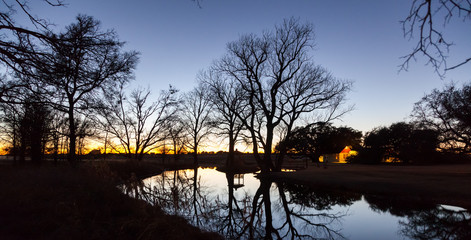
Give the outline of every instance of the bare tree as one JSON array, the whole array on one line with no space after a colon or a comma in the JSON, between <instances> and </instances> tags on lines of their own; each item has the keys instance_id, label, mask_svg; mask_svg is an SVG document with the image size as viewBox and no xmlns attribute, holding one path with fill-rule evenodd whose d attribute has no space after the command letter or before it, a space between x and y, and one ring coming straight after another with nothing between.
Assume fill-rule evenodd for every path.
<instances>
[{"instance_id":1,"label":"bare tree","mask_svg":"<svg viewBox=\"0 0 471 240\"><path fill-rule=\"evenodd\" d=\"M53 110L52 114L52 118L50 120L51 127L51 131L49 137L49 142L47 148L49 149L48 152L53 155L52 156L54 162L56 165L59 159L59 154L63 154L63 152L61 148L60 143L63 142L67 135L65 132L67 128L67 119L65 118L65 114L62 112L57 111Z\"/></svg>"},{"instance_id":2,"label":"bare tree","mask_svg":"<svg viewBox=\"0 0 471 240\"><path fill-rule=\"evenodd\" d=\"M5 146L5 150L10 154L13 155L13 159L15 163L16 163L20 148L21 143L20 128L20 120L24 114L23 114L21 106L22 105L16 104L1 103L0 106L1 112L0 119L0 123L2 145ZM24 161L24 157L19 160Z\"/></svg>"},{"instance_id":3,"label":"bare tree","mask_svg":"<svg viewBox=\"0 0 471 240\"><path fill-rule=\"evenodd\" d=\"M453 44L443 33L443 31L440 27L442 22L444 27L455 17L461 18L465 21L471 19L471 2L467 0L440 0L436 1L428 0L413 0L408 16L402 22L404 36L410 39L417 37L418 41L411 53L403 57L404 61L400 67L404 70L408 70L410 61L415 59L417 55L421 54L425 56L429 65L430 63L440 77L444 77L445 72L459 67L466 64L471 61L471 57L449 65L447 60L449 49ZM443 22L439 20L442 18Z\"/></svg>"},{"instance_id":4,"label":"bare tree","mask_svg":"<svg viewBox=\"0 0 471 240\"><path fill-rule=\"evenodd\" d=\"M208 89L206 89L203 85L199 85L191 91L183 95L181 117L185 130L189 137L188 145L189 149L191 149L193 153L194 164L197 165L198 163L198 150L200 146L202 141L206 139L210 133L211 127L210 123L211 117L210 118L211 103L208 97L207 93Z\"/></svg>"},{"instance_id":5,"label":"bare tree","mask_svg":"<svg viewBox=\"0 0 471 240\"><path fill-rule=\"evenodd\" d=\"M178 160L179 156L185 149L185 145L187 141L187 137L184 134L185 127L183 122L180 118L179 114L177 113L173 117L169 119L169 125L167 130L169 139L171 141L174 163Z\"/></svg>"},{"instance_id":6,"label":"bare tree","mask_svg":"<svg viewBox=\"0 0 471 240\"><path fill-rule=\"evenodd\" d=\"M176 103L175 94L178 92L172 87L167 91L162 91L157 101L149 103L150 90L146 90L139 88L133 91L130 96L130 100L127 100L122 89L117 96L115 95L108 95L106 99L97 109L99 113L103 130L109 133L110 137L110 147L117 152L123 152L135 160L141 161L146 153L154 149L168 137L169 121L176 113ZM118 143L112 144L114 138Z\"/></svg>"},{"instance_id":7,"label":"bare tree","mask_svg":"<svg viewBox=\"0 0 471 240\"><path fill-rule=\"evenodd\" d=\"M77 147L77 154L80 155L84 155L87 150L87 139L93 136L97 136L97 130L95 126L93 121L90 119L92 118L88 112L87 114L81 117L76 119L76 125Z\"/></svg>"},{"instance_id":8,"label":"bare tree","mask_svg":"<svg viewBox=\"0 0 471 240\"><path fill-rule=\"evenodd\" d=\"M237 116L235 112L237 111L241 115L245 115L243 113L247 107L244 101L244 93L238 85L238 83L232 79L228 78L214 70L209 70L200 74L200 80L209 90L209 96L216 114L215 119L211 122L214 128L219 131L220 135L225 136L228 140L228 156L226 164L229 171L234 164L235 154L235 145L237 142L239 134L243 129L243 124Z\"/></svg>"},{"instance_id":9,"label":"bare tree","mask_svg":"<svg viewBox=\"0 0 471 240\"><path fill-rule=\"evenodd\" d=\"M253 34L242 36L239 40L228 44L228 53L216 63L216 69L228 77L233 78L243 90L246 103L250 112L250 116L242 116L237 110L235 113L250 133L252 141L254 155L263 173L275 169L271 155L273 145L275 128L285 124L288 128L292 128L296 121L301 115L317 111L328 110L330 119L343 114L339 106L345 99L345 93L349 90L351 83L336 79L324 69L313 64L310 59L310 51L313 45L313 32L311 24L302 24L297 20L292 18L275 27L274 32L266 32L263 36L259 37ZM259 145L264 151L263 157L259 152Z\"/></svg>"},{"instance_id":10,"label":"bare tree","mask_svg":"<svg viewBox=\"0 0 471 240\"><path fill-rule=\"evenodd\" d=\"M0 1L0 62L8 66L13 70L21 70L21 67L25 65L31 64L31 54L37 54L39 53L35 47L37 43L48 42L50 43L54 40L48 35L50 23L46 20L35 15L31 11L27 1L9 0ZM16 14L22 14L27 18L28 18L34 27L34 29L28 29L23 27L16 23L14 16ZM64 5L62 0L44 0L43 2L51 6L62 6Z\"/></svg>"},{"instance_id":11,"label":"bare tree","mask_svg":"<svg viewBox=\"0 0 471 240\"><path fill-rule=\"evenodd\" d=\"M50 23L46 20L35 15L31 10L27 1L5 0L0 2L0 65L7 67L3 70L9 71L12 75L17 74L26 74L31 68L43 62L37 61L38 57L47 54L44 49L44 45L51 44L56 44L56 39L51 36L49 27ZM16 79L13 80L1 77L0 80L0 101L5 102L7 101L12 102L11 97L16 95L19 89L24 88L24 84ZM15 17L23 17L28 19L32 25L31 29L26 28L16 23ZM43 2L51 6L64 6L62 0L44 0Z\"/></svg>"},{"instance_id":12,"label":"bare tree","mask_svg":"<svg viewBox=\"0 0 471 240\"><path fill-rule=\"evenodd\" d=\"M32 162L39 163L43 160L46 146L49 139L49 135L51 131L52 109L41 101L39 95L34 95L30 93L23 91L22 96L15 97L18 103L4 102L1 105L1 115L0 119L2 123L3 138L10 145L10 149L9 153L13 155L15 161L18 154L20 158L20 162L24 161L26 156L31 157Z\"/></svg>"},{"instance_id":13,"label":"bare tree","mask_svg":"<svg viewBox=\"0 0 471 240\"><path fill-rule=\"evenodd\" d=\"M30 73L37 85L48 92L49 103L56 109L67 114L69 143L68 158L72 164L76 161L75 157L77 148L77 116L87 111L100 90L112 91L115 85L129 81L138 59L138 52L122 52L123 43L118 41L115 31L101 31L99 22L90 16L78 15L77 22L66 27L66 31L57 35L53 35L57 44L50 44L50 53L39 58L40 64L36 64Z\"/></svg>"},{"instance_id":14,"label":"bare tree","mask_svg":"<svg viewBox=\"0 0 471 240\"><path fill-rule=\"evenodd\" d=\"M276 171L280 171L287 150L283 142L291 137L296 120L303 114L307 114L322 111L322 115L312 116L311 122L321 121L325 123L329 122L340 117L353 109L353 105L346 108L340 108L345 101L346 93L351 89L351 82L341 81L336 79L325 69L319 66L310 65L312 66L300 70L299 74L291 81L283 86L281 91L284 96L286 115L282 120L283 135L281 138L279 148L279 154L276 159L275 166Z\"/></svg>"}]
</instances>

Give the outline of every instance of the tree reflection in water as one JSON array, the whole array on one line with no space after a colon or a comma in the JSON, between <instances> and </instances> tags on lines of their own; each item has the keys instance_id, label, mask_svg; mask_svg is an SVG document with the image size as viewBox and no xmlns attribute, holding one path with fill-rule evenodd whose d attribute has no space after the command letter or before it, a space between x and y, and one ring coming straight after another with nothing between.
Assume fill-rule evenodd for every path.
<instances>
[{"instance_id":1,"label":"tree reflection in water","mask_svg":"<svg viewBox=\"0 0 471 240\"><path fill-rule=\"evenodd\" d=\"M344 209L361 199L362 194L350 193L328 192L309 188L303 185L272 182L266 179L259 179L259 186L244 186L236 184L235 172L230 171L223 173L213 170L196 168L188 170L167 171L160 175L141 181L130 182L122 189L129 194L159 206L168 213L182 216L192 224L206 230L217 232L229 239L343 239L344 235L340 232L342 220L348 214L347 210L334 210ZM401 228L400 234L404 237L411 239L471 239L471 220L470 213L466 211L453 211L433 205L415 205L411 202L397 201L390 198L382 198L375 196L363 196L373 211L404 217L398 223ZM206 176L211 174L221 177L209 183L202 181L201 172ZM221 185L218 187L210 186L210 184ZM246 175L251 179L251 174Z\"/></svg>"},{"instance_id":2,"label":"tree reflection in water","mask_svg":"<svg viewBox=\"0 0 471 240\"><path fill-rule=\"evenodd\" d=\"M463 209L421 202L407 201L375 196L365 196L365 200L370 204L370 208L374 210L382 213L386 212L396 216L405 217L407 221L403 220L399 221L400 229L400 234L410 239L430 240L433 239L455 239L466 240L471 239L471 213Z\"/></svg>"},{"instance_id":3,"label":"tree reflection in water","mask_svg":"<svg viewBox=\"0 0 471 240\"><path fill-rule=\"evenodd\" d=\"M458 239L467 240L471 239L471 216L469 212L461 210L452 210L439 206L428 211L419 211L409 216L407 222L401 220L400 224L402 227L401 233L406 236L412 239Z\"/></svg>"},{"instance_id":4,"label":"tree reflection in water","mask_svg":"<svg viewBox=\"0 0 471 240\"><path fill-rule=\"evenodd\" d=\"M339 231L337 223L346 213L319 212L331 208L322 195L317 196L313 193L303 200L297 199L298 195L304 197L299 186L276 183L260 178L260 184L253 195L241 188L242 194L235 194L235 190L239 187L234 184L236 172L219 173L225 175L227 186L224 191L210 188L201 183L198 168L190 170L178 170L161 174L153 177L144 184L140 181L135 181L126 185L123 190L134 197L138 198L159 206L168 213L182 216L188 220L194 225L206 230L217 232L229 239L282 239L286 238L297 239L302 238L315 239L319 238L328 239L334 239L343 238ZM331 204L338 204L334 200Z\"/></svg>"}]
</instances>

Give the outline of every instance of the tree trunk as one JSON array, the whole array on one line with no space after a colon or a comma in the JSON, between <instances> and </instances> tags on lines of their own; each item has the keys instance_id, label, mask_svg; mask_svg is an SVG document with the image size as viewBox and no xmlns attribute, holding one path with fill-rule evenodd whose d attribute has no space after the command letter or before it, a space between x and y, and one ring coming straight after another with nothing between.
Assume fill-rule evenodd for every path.
<instances>
[{"instance_id":1,"label":"tree trunk","mask_svg":"<svg viewBox=\"0 0 471 240\"><path fill-rule=\"evenodd\" d=\"M195 136L194 143L194 150L193 148L194 154L193 153L194 159L194 165L197 166L198 164L198 153L197 155L198 144L196 140L196 138ZM196 137L196 134L195 135Z\"/></svg>"},{"instance_id":2,"label":"tree trunk","mask_svg":"<svg viewBox=\"0 0 471 240\"><path fill-rule=\"evenodd\" d=\"M193 190L193 205L194 209L196 225L198 227L200 227L200 224L197 205L198 183L197 185L198 171L198 169L196 165L195 164L194 173Z\"/></svg>"},{"instance_id":3,"label":"tree trunk","mask_svg":"<svg viewBox=\"0 0 471 240\"><path fill-rule=\"evenodd\" d=\"M229 226L230 225L232 225L233 213L233 202L235 201L234 198L234 172L233 174L232 170L227 170L226 174L226 178L228 183L228 215L227 217Z\"/></svg>"},{"instance_id":4,"label":"tree trunk","mask_svg":"<svg viewBox=\"0 0 471 240\"><path fill-rule=\"evenodd\" d=\"M177 161L177 155L178 151L177 148L177 144L175 140L173 140L173 147L174 151L173 158L174 163L178 162Z\"/></svg>"},{"instance_id":5,"label":"tree trunk","mask_svg":"<svg viewBox=\"0 0 471 240\"><path fill-rule=\"evenodd\" d=\"M273 136L273 127L271 126L267 126L267 135L266 142L264 148L264 152L263 163L265 166L265 167L266 172L270 172L269 171L274 169L273 163L271 157L272 146ZM262 172L263 174L263 170L262 168Z\"/></svg>"},{"instance_id":6,"label":"tree trunk","mask_svg":"<svg viewBox=\"0 0 471 240\"><path fill-rule=\"evenodd\" d=\"M196 167L198 164L198 160L197 147L194 147L193 151L194 151L193 155L194 161L193 163Z\"/></svg>"},{"instance_id":7,"label":"tree trunk","mask_svg":"<svg viewBox=\"0 0 471 240\"><path fill-rule=\"evenodd\" d=\"M26 143L25 134L23 133L21 137L20 144L19 162L20 164L24 164L25 163L26 147Z\"/></svg>"},{"instance_id":8,"label":"tree trunk","mask_svg":"<svg viewBox=\"0 0 471 240\"><path fill-rule=\"evenodd\" d=\"M271 207L270 190L272 184L271 181L267 181L266 179L262 180L261 181L261 185L265 210L265 217L266 221L265 232L266 232L265 239L273 239L272 234L274 232L273 221L272 211Z\"/></svg>"},{"instance_id":9,"label":"tree trunk","mask_svg":"<svg viewBox=\"0 0 471 240\"><path fill-rule=\"evenodd\" d=\"M13 142L12 146L13 146L12 150L13 158L13 162L16 166L17 162L17 148L18 150L17 142L17 138L16 129L14 129L13 132Z\"/></svg>"},{"instance_id":10,"label":"tree trunk","mask_svg":"<svg viewBox=\"0 0 471 240\"><path fill-rule=\"evenodd\" d=\"M68 113L69 121L69 143L68 160L71 165L74 166L77 164L76 153L76 130L74 114L74 108L72 103L69 107Z\"/></svg>"},{"instance_id":11,"label":"tree trunk","mask_svg":"<svg viewBox=\"0 0 471 240\"><path fill-rule=\"evenodd\" d=\"M31 147L31 151L30 149L31 155L31 161L36 164L40 164L42 156L42 151L41 145L43 144L39 141L40 142L35 141L38 139L34 139L32 142Z\"/></svg>"},{"instance_id":12,"label":"tree trunk","mask_svg":"<svg viewBox=\"0 0 471 240\"><path fill-rule=\"evenodd\" d=\"M279 152L279 154L277 154L274 169L275 172L281 172L282 165L284 160L285 155L286 157L286 152L287 152L285 144L282 142L281 141Z\"/></svg>"},{"instance_id":13,"label":"tree trunk","mask_svg":"<svg viewBox=\"0 0 471 240\"><path fill-rule=\"evenodd\" d=\"M228 157L226 161L226 165L227 169L232 169L233 165L234 167L235 151L235 140L233 138L232 134L230 134L229 139L229 150Z\"/></svg>"},{"instance_id":14,"label":"tree trunk","mask_svg":"<svg viewBox=\"0 0 471 240\"><path fill-rule=\"evenodd\" d=\"M33 127L31 128L30 135L30 147L31 161L36 164L40 164L42 160L43 152L43 147L42 149L43 143L43 137L42 137L44 130L42 126L44 124L42 120L43 119L38 118L37 119L33 119L33 123L32 121Z\"/></svg>"},{"instance_id":15,"label":"tree trunk","mask_svg":"<svg viewBox=\"0 0 471 240\"><path fill-rule=\"evenodd\" d=\"M57 132L55 132L53 136L53 156L54 164L57 165L58 161L59 144L59 137L57 136Z\"/></svg>"}]
</instances>

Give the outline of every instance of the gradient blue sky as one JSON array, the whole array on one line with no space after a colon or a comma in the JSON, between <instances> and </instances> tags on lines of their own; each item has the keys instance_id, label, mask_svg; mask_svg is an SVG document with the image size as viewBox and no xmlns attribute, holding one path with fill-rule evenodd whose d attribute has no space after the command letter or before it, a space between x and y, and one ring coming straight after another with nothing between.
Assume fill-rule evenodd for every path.
<instances>
[{"instance_id":1,"label":"gradient blue sky","mask_svg":"<svg viewBox=\"0 0 471 240\"><path fill-rule=\"evenodd\" d=\"M201 0L201 9L192 0L144 0L140 1L110 0L65 0L67 7L52 8L39 1L31 1L31 10L38 16L44 17L57 24L58 30L74 21L76 15L80 13L94 16L102 22L103 28L116 30L121 40L127 42L126 49L141 51L141 59L136 71L136 80L131 83L131 87L149 86L156 95L171 84L183 91L189 91L195 84L195 77L199 70L209 67L210 63L224 54L227 43L246 33L260 34L264 29L271 29L285 18L296 17L312 23L315 27L316 47L312 57L314 61L328 69L337 77L354 81L353 91L349 95L349 104L355 104L355 109L335 125L346 125L365 132L375 127L388 125L394 122L405 120L409 115L415 102L435 88L440 88L452 81L459 83L471 81L471 65L466 65L447 74L443 81L438 77L430 66L425 66L425 58L419 58L417 62L412 64L408 72L399 72L400 57L409 53L416 42L404 38L400 21L408 15L411 0L380 1L376 0L362 1L341 0L337 1L297 0L284 1L222 0ZM457 45L451 49L452 57L448 61L455 62L471 54L471 34L469 22L454 21L454 25L448 25L445 33Z\"/></svg>"}]
</instances>

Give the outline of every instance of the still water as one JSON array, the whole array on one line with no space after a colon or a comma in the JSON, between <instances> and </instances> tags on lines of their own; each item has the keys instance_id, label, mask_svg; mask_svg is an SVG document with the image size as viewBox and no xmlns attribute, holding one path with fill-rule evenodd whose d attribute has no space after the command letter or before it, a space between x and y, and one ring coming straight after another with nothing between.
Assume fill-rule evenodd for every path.
<instances>
[{"instance_id":1,"label":"still water","mask_svg":"<svg viewBox=\"0 0 471 240\"><path fill-rule=\"evenodd\" d=\"M458 207L398 201L388 198L350 193L341 193L309 188L298 184L290 184L258 179L254 173L238 174L220 172L214 169L197 168L185 170L167 171L137 183L127 184L123 189L126 193L162 207L165 212L182 216L192 224L202 229L219 233L229 239L382 239L471 239L471 212Z\"/></svg>"}]
</instances>

